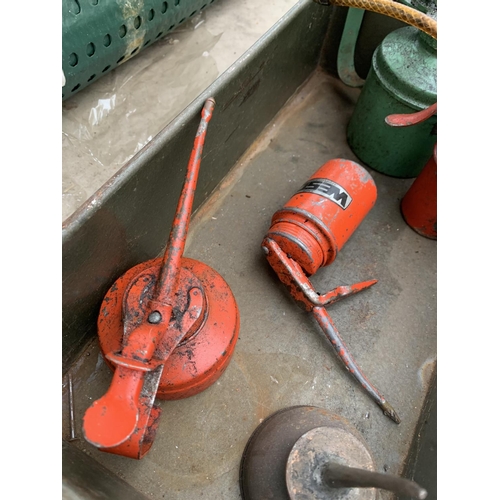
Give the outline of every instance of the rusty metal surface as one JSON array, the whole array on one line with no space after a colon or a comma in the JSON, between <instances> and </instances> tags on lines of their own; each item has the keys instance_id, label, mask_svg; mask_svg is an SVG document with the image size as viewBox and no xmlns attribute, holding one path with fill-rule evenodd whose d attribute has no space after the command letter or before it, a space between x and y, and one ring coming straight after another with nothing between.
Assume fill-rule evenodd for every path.
<instances>
[{"instance_id":1,"label":"rusty metal surface","mask_svg":"<svg viewBox=\"0 0 500 500\"><path fill-rule=\"evenodd\" d=\"M427 491L413 481L391 474L385 474L369 471L340 464L336 461L331 461L326 466L322 472L322 480L327 484L333 488L339 489L350 488L378 488L390 491L398 495L408 495L419 500L424 500L427 496Z\"/></svg>"},{"instance_id":2,"label":"rusty metal surface","mask_svg":"<svg viewBox=\"0 0 500 500\"><path fill-rule=\"evenodd\" d=\"M95 336L99 306L105 294L116 278L138 263L156 257L164 247L175 209L175 204L184 175L184 170L198 121L198 112L205 99L213 94L218 103L218 113L212 122L203 160L205 167L200 174L194 206L195 210L208 196L292 94L316 68L331 12L316 5L308 0L301 0L283 18L212 85L98 191L73 215L63 224L63 316L62 329L63 373L67 370L88 342Z\"/></svg>"},{"instance_id":3,"label":"rusty metal surface","mask_svg":"<svg viewBox=\"0 0 500 500\"><path fill-rule=\"evenodd\" d=\"M384 414L397 424L401 423L400 417L392 406L379 391L369 380L362 371L345 343L341 337L333 321L327 312L324 307L314 307L313 314L321 328L348 370L356 380L360 383L363 388L378 405Z\"/></svg>"},{"instance_id":4,"label":"rusty metal surface","mask_svg":"<svg viewBox=\"0 0 500 500\"><path fill-rule=\"evenodd\" d=\"M325 470L332 463L373 472L375 468L373 459L365 441L359 432L346 422L342 427L319 426L305 433L297 440L289 454L286 470L286 479L290 500L376 500L378 491L373 488L332 487L324 477Z\"/></svg>"}]
</instances>

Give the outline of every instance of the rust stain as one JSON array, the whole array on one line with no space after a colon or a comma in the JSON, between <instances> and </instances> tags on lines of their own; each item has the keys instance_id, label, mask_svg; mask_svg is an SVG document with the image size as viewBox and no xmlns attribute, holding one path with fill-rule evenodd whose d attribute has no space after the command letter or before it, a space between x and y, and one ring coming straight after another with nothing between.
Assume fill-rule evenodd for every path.
<instances>
[{"instance_id":1,"label":"rust stain","mask_svg":"<svg viewBox=\"0 0 500 500\"><path fill-rule=\"evenodd\" d=\"M430 358L426 359L419 369L418 372L419 379L421 384L424 388L428 386L435 368L436 364L436 360L435 356Z\"/></svg>"},{"instance_id":2,"label":"rust stain","mask_svg":"<svg viewBox=\"0 0 500 500\"><path fill-rule=\"evenodd\" d=\"M144 8L144 0L125 0L120 2L124 23L127 28L127 33L126 37L127 45L125 56L120 64L125 62L135 55L143 44L146 32L146 19L141 13ZM141 23L138 29L134 24L139 17Z\"/></svg>"}]
</instances>

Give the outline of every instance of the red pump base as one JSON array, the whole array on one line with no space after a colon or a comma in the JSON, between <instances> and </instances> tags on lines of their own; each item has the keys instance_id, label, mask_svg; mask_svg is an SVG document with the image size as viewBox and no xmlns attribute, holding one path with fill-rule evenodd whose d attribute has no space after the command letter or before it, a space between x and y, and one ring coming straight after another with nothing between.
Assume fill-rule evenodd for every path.
<instances>
[{"instance_id":1,"label":"red pump base","mask_svg":"<svg viewBox=\"0 0 500 500\"><path fill-rule=\"evenodd\" d=\"M85 439L100 450L140 460L150 449L156 435L161 409L155 404L155 399L180 399L199 393L214 383L226 368L234 350L239 330L239 314L235 299L227 284L218 273L203 263L183 257L206 130L215 105L214 98L208 98L205 103L189 162L185 180L164 256L135 266L116 281L104 298L98 321L98 336L105 359L114 372L108 391L87 409L83 419L83 431Z\"/></svg>"},{"instance_id":2,"label":"red pump base","mask_svg":"<svg viewBox=\"0 0 500 500\"><path fill-rule=\"evenodd\" d=\"M216 381L227 367L234 351L239 330L239 312L234 296L224 279L214 270L202 262L182 257L178 292L173 310L171 323L181 320L186 334L183 340L173 351L166 361L159 383L156 397L165 400L173 400L186 398L202 392ZM118 279L105 296L102 304L98 322L98 335L101 349L108 365L114 370L115 365L108 358L112 353L120 351L129 331L146 320L141 304L151 298L163 258L157 258L135 266ZM161 352L162 348L161 342L156 349ZM122 304L126 306L122 315Z\"/></svg>"},{"instance_id":3,"label":"red pump base","mask_svg":"<svg viewBox=\"0 0 500 500\"><path fill-rule=\"evenodd\" d=\"M234 296L224 279L214 270L202 262L187 258L181 258L178 284L168 328L155 347L154 356L150 363L123 357L121 353L126 349L131 333L148 322L146 304L151 302L162 264L162 257L136 265L115 282L104 298L98 320L98 335L101 349L106 362L122 382L123 386L119 394L110 389L117 397L109 399L104 406L97 401L89 409L84 418L84 433L87 440L103 451L136 459L140 459L146 455L152 446L160 420L161 408L153 403L155 398L169 400L186 398L202 392L215 382L227 368L235 348L239 332L240 321L239 312ZM130 399L135 392L134 386L140 374L144 374L144 382L135 404ZM178 332L182 332L182 340L178 341ZM162 365L156 360L166 359Z\"/></svg>"}]
</instances>

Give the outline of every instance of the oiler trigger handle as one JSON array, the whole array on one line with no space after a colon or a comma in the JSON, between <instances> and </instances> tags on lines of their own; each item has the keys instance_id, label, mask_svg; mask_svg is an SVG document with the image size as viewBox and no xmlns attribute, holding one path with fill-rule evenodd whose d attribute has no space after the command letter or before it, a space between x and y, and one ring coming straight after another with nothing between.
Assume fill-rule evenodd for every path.
<instances>
[{"instance_id":1,"label":"oiler trigger handle","mask_svg":"<svg viewBox=\"0 0 500 500\"><path fill-rule=\"evenodd\" d=\"M437 113L437 102L432 105L418 112L406 114L395 114L389 115L385 118L385 122L389 125L393 127L405 127L409 126L416 125L423 122L429 118Z\"/></svg>"},{"instance_id":2,"label":"oiler trigger handle","mask_svg":"<svg viewBox=\"0 0 500 500\"><path fill-rule=\"evenodd\" d=\"M334 303L338 301L343 298L350 296L366 289L372 286L379 281L375 279L372 279L351 285L346 285L337 287L331 291L318 297L318 305L326 306Z\"/></svg>"},{"instance_id":3,"label":"oiler trigger handle","mask_svg":"<svg viewBox=\"0 0 500 500\"><path fill-rule=\"evenodd\" d=\"M144 453L142 442L147 431L150 415L153 410L154 395L145 385L145 380L152 380L158 377L163 368L164 360L153 358L156 340L161 334L162 330L161 326L144 322L135 329L128 337L121 352L107 354L106 358L116 367L111 384L107 392L90 407L84 415L83 424L83 430L86 440L98 448L108 451L115 450L120 446L124 449L119 453L137 458ZM169 313L172 308L167 308Z\"/></svg>"},{"instance_id":4,"label":"oiler trigger handle","mask_svg":"<svg viewBox=\"0 0 500 500\"><path fill-rule=\"evenodd\" d=\"M86 440L98 448L110 448L120 445L129 438L136 428L139 417L139 397L143 383L143 373L131 370L122 366L117 366L110 386L106 394L92 404L92 406L85 412L83 430Z\"/></svg>"},{"instance_id":5,"label":"oiler trigger handle","mask_svg":"<svg viewBox=\"0 0 500 500\"><path fill-rule=\"evenodd\" d=\"M298 263L288 256L273 239L266 237L263 242L262 245L268 261L278 276L280 280L289 290L293 298L303 305L307 311L312 311L314 307L330 305L344 298L359 292L377 283L377 280L370 280L347 286L339 286L324 294L318 294Z\"/></svg>"},{"instance_id":6,"label":"oiler trigger handle","mask_svg":"<svg viewBox=\"0 0 500 500\"><path fill-rule=\"evenodd\" d=\"M361 371L340 335L332 319L326 310L325 305L333 303L343 298L354 294L371 286L377 282L376 280L367 281L350 286L344 286L338 287L324 295L318 295L298 264L284 252L276 242L267 236L261 244L268 261L278 276L280 280L289 290L293 298L305 307L307 311L312 312L319 325L339 356L344 365L365 390L377 403L381 408L385 415L395 422L400 424L400 419L393 408L370 382Z\"/></svg>"},{"instance_id":7,"label":"oiler trigger handle","mask_svg":"<svg viewBox=\"0 0 500 500\"><path fill-rule=\"evenodd\" d=\"M83 421L83 431L86 440L101 450L136 459L142 458L151 448L158 426L161 409L153 404L156 393L157 384L163 369L163 363L151 371L143 371L120 365L116 366L111 385L106 394L94 403L86 412Z\"/></svg>"}]
</instances>

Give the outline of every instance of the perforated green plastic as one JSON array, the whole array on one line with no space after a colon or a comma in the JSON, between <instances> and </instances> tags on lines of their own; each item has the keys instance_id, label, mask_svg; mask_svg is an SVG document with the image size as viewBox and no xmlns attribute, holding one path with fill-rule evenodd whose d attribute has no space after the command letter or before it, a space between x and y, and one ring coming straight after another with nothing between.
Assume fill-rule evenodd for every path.
<instances>
[{"instance_id":1,"label":"perforated green plastic","mask_svg":"<svg viewBox=\"0 0 500 500\"><path fill-rule=\"evenodd\" d=\"M75 94L155 42L215 1L210 0L62 0L62 67L66 81L62 89L63 101Z\"/></svg>"}]
</instances>

